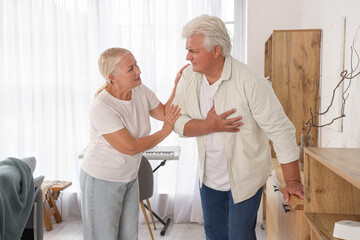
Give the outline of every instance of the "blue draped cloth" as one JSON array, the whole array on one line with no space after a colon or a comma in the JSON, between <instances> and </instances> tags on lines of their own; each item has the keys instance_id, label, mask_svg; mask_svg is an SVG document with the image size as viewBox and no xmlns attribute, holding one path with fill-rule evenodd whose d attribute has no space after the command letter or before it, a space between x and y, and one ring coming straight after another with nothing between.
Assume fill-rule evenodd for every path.
<instances>
[{"instance_id":1,"label":"blue draped cloth","mask_svg":"<svg viewBox=\"0 0 360 240\"><path fill-rule=\"evenodd\" d=\"M30 168L26 163L19 159L13 158L8 158L0 162L0 240L15 240L20 239L31 212L34 198L34 180Z\"/></svg>"}]
</instances>

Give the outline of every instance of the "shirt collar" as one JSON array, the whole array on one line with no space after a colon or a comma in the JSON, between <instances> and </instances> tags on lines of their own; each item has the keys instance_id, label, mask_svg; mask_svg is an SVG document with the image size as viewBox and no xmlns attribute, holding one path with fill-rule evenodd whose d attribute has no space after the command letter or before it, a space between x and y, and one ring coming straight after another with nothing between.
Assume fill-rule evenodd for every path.
<instances>
[{"instance_id":1,"label":"shirt collar","mask_svg":"<svg viewBox=\"0 0 360 240\"><path fill-rule=\"evenodd\" d=\"M229 54L229 56L225 58L225 61L221 77L222 80L229 80L231 77L232 60L232 58Z\"/></svg>"}]
</instances>

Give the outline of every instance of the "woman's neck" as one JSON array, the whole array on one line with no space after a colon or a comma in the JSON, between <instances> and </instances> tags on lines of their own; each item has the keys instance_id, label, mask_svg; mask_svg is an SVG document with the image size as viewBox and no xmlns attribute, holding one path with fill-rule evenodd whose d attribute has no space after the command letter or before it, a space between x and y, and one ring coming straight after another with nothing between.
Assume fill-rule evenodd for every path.
<instances>
[{"instance_id":1,"label":"woman's neck","mask_svg":"<svg viewBox=\"0 0 360 240\"><path fill-rule=\"evenodd\" d=\"M121 100L127 100L127 101L131 100L132 94L132 93L131 89L126 89L128 90L121 89L118 87L114 85L110 85L106 87L107 92L112 95L112 96Z\"/></svg>"}]
</instances>

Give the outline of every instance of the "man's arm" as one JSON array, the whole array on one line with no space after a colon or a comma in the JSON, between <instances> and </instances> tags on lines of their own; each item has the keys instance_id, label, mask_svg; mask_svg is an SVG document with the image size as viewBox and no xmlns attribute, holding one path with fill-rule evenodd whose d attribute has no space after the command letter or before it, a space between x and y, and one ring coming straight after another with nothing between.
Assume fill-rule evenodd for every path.
<instances>
[{"instance_id":1,"label":"man's arm","mask_svg":"<svg viewBox=\"0 0 360 240\"><path fill-rule=\"evenodd\" d=\"M290 193L298 196L302 199L304 199L303 186L301 182L298 160L285 164L281 164L282 169L286 185L286 186L283 190L283 197L287 204L288 202L290 197Z\"/></svg>"},{"instance_id":2,"label":"man's arm","mask_svg":"<svg viewBox=\"0 0 360 240\"><path fill-rule=\"evenodd\" d=\"M258 124L263 130L272 142L279 162L281 164L286 184L283 193L283 198L288 202L291 194L294 194L303 199L303 186L301 182L299 167L298 165L299 151L296 144L295 128L286 115L269 82L263 78L259 78L246 82L247 92L246 90L247 96L253 117Z\"/></svg>"},{"instance_id":3,"label":"man's arm","mask_svg":"<svg viewBox=\"0 0 360 240\"><path fill-rule=\"evenodd\" d=\"M239 127L244 124L242 122L238 122L243 118L241 116L233 118L227 119L231 114L235 113L236 109L232 109L223 113L219 115L215 112L214 104L208 113L208 114L205 120L196 120L194 119L187 122L184 127L184 135L188 137L192 137L204 135L209 134L215 132L236 132L240 131Z\"/></svg>"}]
</instances>

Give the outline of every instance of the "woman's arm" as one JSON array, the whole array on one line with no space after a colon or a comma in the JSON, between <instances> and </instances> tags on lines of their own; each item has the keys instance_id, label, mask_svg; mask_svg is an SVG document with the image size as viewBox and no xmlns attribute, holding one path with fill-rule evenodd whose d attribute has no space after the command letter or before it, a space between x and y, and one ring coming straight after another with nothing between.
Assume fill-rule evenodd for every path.
<instances>
[{"instance_id":1,"label":"woman's arm","mask_svg":"<svg viewBox=\"0 0 360 240\"><path fill-rule=\"evenodd\" d=\"M171 132L173 128L175 122L180 115L180 107L172 105L170 107L169 113L165 116L163 128L157 132L151 135L144 137L138 138L134 138L126 128L120 130L109 134L104 134L103 136L110 145L120 152L126 154L130 155L134 155L138 153L143 152L154 147L168 136Z\"/></svg>"},{"instance_id":2,"label":"woman's arm","mask_svg":"<svg viewBox=\"0 0 360 240\"><path fill-rule=\"evenodd\" d=\"M174 87L170 96L168 100L165 105L160 102L159 105L155 108L149 111L151 117L152 117L158 120L164 121L165 114L168 110L169 111L171 103L172 103L175 96L177 85L182 75L183 70L188 66L191 64L186 64L188 65L183 66L177 74L175 81Z\"/></svg>"},{"instance_id":3,"label":"woman's arm","mask_svg":"<svg viewBox=\"0 0 360 240\"><path fill-rule=\"evenodd\" d=\"M170 96L168 100L165 105L165 112L166 112L170 109L170 105L171 105L175 96L177 86L180 79L182 75L183 70L191 64L187 64L181 68L177 74L176 79L175 77L175 82L174 87Z\"/></svg>"}]
</instances>

